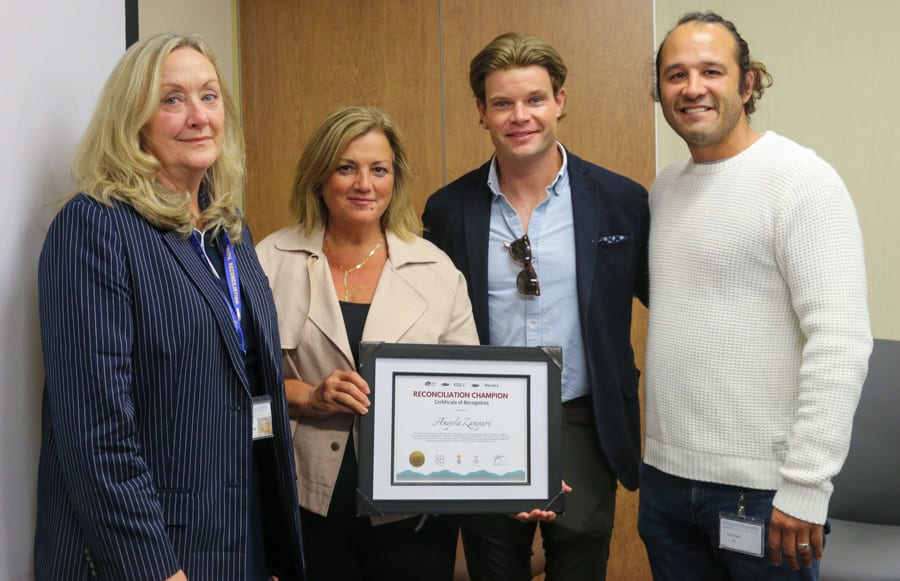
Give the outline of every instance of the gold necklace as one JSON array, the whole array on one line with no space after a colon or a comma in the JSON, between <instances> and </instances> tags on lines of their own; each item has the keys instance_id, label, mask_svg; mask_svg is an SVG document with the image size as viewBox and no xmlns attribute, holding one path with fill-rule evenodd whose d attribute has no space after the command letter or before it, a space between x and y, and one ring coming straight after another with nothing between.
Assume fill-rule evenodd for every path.
<instances>
[{"instance_id":1,"label":"gold necklace","mask_svg":"<svg viewBox=\"0 0 900 581\"><path fill-rule=\"evenodd\" d=\"M369 252L365 259L350 269L344 269L344 267L336 262L332 263L343 273L344 301L350 301L351 297L349 289L349 274L360 269L371 259L381 246L383 242L383 236ZM328 244L327 242L327 238L323 238L323 246Z\"/></svg>"}]
</instances>

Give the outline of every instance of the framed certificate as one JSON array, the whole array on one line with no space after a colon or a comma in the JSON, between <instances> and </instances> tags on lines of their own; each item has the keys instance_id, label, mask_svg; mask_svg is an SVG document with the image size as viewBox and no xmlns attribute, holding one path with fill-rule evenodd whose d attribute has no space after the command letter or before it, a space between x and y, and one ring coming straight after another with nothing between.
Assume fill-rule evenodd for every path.
<instances>
[{"instance_id":1,"label":"framed certificate","mask_svg":"<svg viewBox=\"0 0 900 581\"><path fill-rule=\"evenodd\" d=\"M360 416L357 513L363 515L426 513L514 513L538 508L562 512L560 445L561 404L560 399L561 351L559 347L518 347L363 343L360 347L360 373L370 386L370 407L367 415Z\"/></svg>"}]
</instances>

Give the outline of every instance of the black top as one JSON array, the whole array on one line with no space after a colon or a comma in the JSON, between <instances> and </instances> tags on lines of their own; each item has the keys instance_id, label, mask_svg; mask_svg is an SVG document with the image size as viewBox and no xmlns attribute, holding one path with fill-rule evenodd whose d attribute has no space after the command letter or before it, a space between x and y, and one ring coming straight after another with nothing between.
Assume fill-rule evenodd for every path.
<instances>
[{"instance_id":1,"label":"black top","mask_svg":"<svg viewBox=\"0 0 900 581\"><path fill-rule=\"evenodd\" d=\"M349 340L354 361L358 368L359 362L359 344L362 340L363 332L368 313L370 309L370 304L358 303L353 303L341 301L340 305L344 322L346 333Z\"/></svg>"}]
</instances>

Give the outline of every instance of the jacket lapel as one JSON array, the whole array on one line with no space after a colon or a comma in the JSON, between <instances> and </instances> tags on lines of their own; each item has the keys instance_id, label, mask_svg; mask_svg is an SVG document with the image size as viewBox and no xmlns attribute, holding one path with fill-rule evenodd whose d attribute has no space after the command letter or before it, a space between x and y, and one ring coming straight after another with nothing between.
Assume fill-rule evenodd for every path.
<instances>
[{"instance_id":1,"label":"jacket lapel","mask_svg":"<svg viewBox=\"0 0 900 581\"><path fill-rule=\"evenodd\" d=\"M567 151L569 163L568 167L573 211L573 224L575 239L575 255L577 294L580 313L587 313L591 289L595 274L597 243L597 228L601 220L599 204L600 198L596 190L596 184L586 175L585 168L581 160Z\"/></svg>"},{"instance_id":2,"label":"jacket lapel","mask_svg":"<svg viewBox=\"0 0 900 581\"><path fill-rule=\"evenodd\" d=\"M420 294L402 274L402 266L417 257L407 255L408 245L392 234L388 232L387 239L390 256L380 277L363 333L363 340L370 340L374 334L380 342L398 342L408 331L426 312L428 305L427 299Z\"/></svg>"},{"instance_id":3,"label":"jacket lapel","mask_svg":"<svg viewBox=\"0 0 900 581\"><path fill-rule=\"evenodd\" d=\"M257 344L257 355L259 364L265 366L260 369L259 378L262 384L268 386L268 381L264 378L272 376L271 369L280 368L281 362L273 355L280 353L280 345L273 345L272 340L275 321L270 315L275 310L268 297L271 292L253 249L249 232L245 229L243 242L234 246L244 304L244 317L251 316L249 322L254 327Z\"/></svg>"},{"instance_id":4,"label":"jacket lapel","mask_svg":"<svg viewBox=\"0 0 900 581\"><path fill-rule=\"evenodd\" d=\"M189 241L182 238L180 234L174 231L168 231L163 236L163 241L191 282L197 289L210 310L217 327L224 340L232 364L244 383L245 389L249 390L249 384L243 359L238 342L237 337L220 288L206 265L200 258Z\"/></svg>"},{"instance_id":5,"label":"jacket lapel","mask_svg":"<svg viewBox=\"0 0 900 581\"><path fill-rule=\"evenodd\" d=\"M488 259L487 252L489 244L491 209L492 195L487 185L490 161L477 172L474 184L465 189L464 220L463 228L469 272L467 278L474 315L478 328L478 334L484 344L489 343L488 312Z\"/></svg>"},{"instance_id":6,"label":"jacket lapel","mask_svg":"<svg viewBox=\"0 0 900 581\"><path fill-rule=\"evenodd\" d=\"M307 266L310 285L309 310L309 321L318 327L320 331L343 355L347 368L353 368L353 360L349 342L343 322L343 317L331 277L327 261L323 255L312 255L307 262Z\"/></svg>"}]
</instances>

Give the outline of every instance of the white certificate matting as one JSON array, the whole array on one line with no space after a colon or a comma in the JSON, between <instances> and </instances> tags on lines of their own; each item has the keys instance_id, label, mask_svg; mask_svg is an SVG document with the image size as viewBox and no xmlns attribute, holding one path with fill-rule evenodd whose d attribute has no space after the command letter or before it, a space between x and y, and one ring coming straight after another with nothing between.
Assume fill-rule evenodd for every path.
<instances>
[{"instance_id":1,"label":"white certificate matting","mask_svg":"<svg viewBox=\"0 0 900 581\"><path fill-rule=\"evenodd\" d=\"M360 345L360 373L369 384L371 405L367 414L359 417L359 475L357 514L466 513L496 513L529 511L535 508L560 511L563 507L559 442L561 419L560 387L561 351L558 347L518 347L365 343Z\"/></svg>"}]
</instances>

